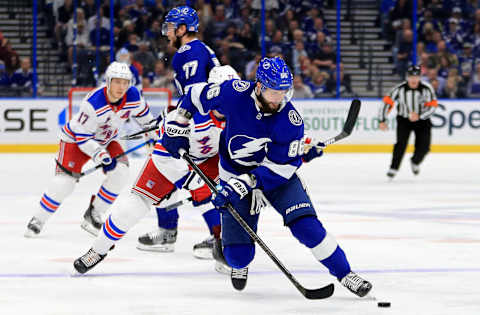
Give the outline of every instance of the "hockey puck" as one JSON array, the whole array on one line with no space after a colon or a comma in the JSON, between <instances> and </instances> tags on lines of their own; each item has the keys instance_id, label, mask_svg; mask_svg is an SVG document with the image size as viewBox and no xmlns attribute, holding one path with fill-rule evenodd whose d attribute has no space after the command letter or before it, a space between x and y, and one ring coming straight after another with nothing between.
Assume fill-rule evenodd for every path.
<instances>
[{"instance_id":1,"label":"hockey puck","mask_svg":"<svg viewBox=\"0 0 480 315\"><path fill-rule=\"evenodd\" d=\"M389 302L378 302L378 307L390 307L391 305L391 303Z\"/></svg>"}]
</instances>

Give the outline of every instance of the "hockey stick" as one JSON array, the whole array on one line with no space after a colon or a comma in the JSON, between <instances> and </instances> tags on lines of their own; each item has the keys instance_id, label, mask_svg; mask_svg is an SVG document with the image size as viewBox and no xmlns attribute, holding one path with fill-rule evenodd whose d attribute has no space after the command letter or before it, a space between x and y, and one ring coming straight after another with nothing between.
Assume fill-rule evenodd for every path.
<instances>
[{"instance_id":1,"label":"hockey stick","mask_svg":"<svg viewBox=\"0 0 480 315\"><path fill-rule=\"evenodd\" d=\"M361 105L361 103L359 99L354 99L351 104L342 132L336 136L331 138L324 141L322 142L327 146L333 144L338 141L345 138L350 135L356 123L359 113Z\"/></svg>"},{"instance_id":2,"label":"hockey stick","mask_svg":"<svg viewBox=\"0 0 480 315\"><path fill-rule=\"evenodd\" d=\"M139 131L129 135L126 135L119 138L122 140L131 140L138 139L142 138L141 134L156 130L160 128L159 126L153 126Z\"/></svg>"},{"instance_id":3,"label":"hockey stick","mask_svg":"<svg viewBox=\"0 0 480 315\"><path fill-rule=\"evenodd\" d=\"M334 285L330 284L324 287L317 289L307 289L300 284L296 279L269 248L237 212L230 203L226 206L229 212L249 235L265 252L273 261L282 272L293 284L301 293L305 297L308 299L324 299L330 297L334 291ZM184 150L180 150L180 154L193 170L199 175L212 191L213 193L217 194L218 192L216 184L203 173Z\"/></svg>"},{"instance_id":4,"label":"hockey stick","mask_svg":"<svg viewBox=\"0 0 480 315\"><path fill-rule=\"evenodd\" d=\"M326 146L333 144L349 136L351 133L356 123L359 113L361 107L361 103L359 99L354 99L351 104L342 132L336 136L328 139L324 141L322 141L325 145L325 147L321 147L313 144L306 144L307 150L313 147L320 149L325 149Z\"/></svg>"},{"instance_id":5,"label":"hockey stick","mask_svg":"<svg viewBox=\"0 0 480 315\"><path fill-rule=\"evenodd\" d=\"M190 201L192 201L192 197L188 197L188 198L179 201L167 206L165 209L167 211L168 211L183 205L184 204Z\"/></svg>"},{"instance_id":6,"label":"hockey stick","mask_svg":"<svg viewBox=\"0 0 480 315\"><path fill-rule=\"evenodd\" d=\"M73 172L70 170L66 168L56 159L55 159L57 166L63 171L69 175L77 179L81 179L80 178L93 172L102 167L103 164L99 164L83 172L79 173ZM153 140L149 140L136 146L112 158L117 159L130 153L137 150L142 147L151 142Z\"/></svg>"}]
</instances>

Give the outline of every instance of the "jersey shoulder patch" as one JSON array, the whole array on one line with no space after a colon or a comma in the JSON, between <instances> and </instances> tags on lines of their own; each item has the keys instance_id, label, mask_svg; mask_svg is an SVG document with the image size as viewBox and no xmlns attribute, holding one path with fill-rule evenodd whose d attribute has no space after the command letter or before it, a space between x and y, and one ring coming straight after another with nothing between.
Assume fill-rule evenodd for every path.
<instances>
[{"instance_id":1,"label":"jersey shoulder patch","mask_svg":"<svg viewBox=\"0 0 480 315\"><path fill-rule=\"evenodd\" d=\"M292 109L290 109L288 113L288 116L290 123L294 125L294 126L298 126L302 125L303 121L302 117L300 115L296 110Z\"/></svg>"},{"instance_id":2,"label":"jersey shoulder patch","mask_svg":"<svg viewBox=\"0 0 480 315\"><path fill-rule=\"evenodd\" d=\"M191 46L187 44L186 44L181 47L180 48L177 52L178 54L179 52L179 54L189 50L191 49Z\"/></svg>"},{"instance_id":3,"label":"jersey shoulder patch","mask_svg":"<svg viewBox=\"0 0 480 315\"><path fill-rule=\"evenodd\" d=\"M249 89L251 84L250 83L249 81L245 81L236 79L237 80L233 80L232 85L233 89L237 91L238 92L243 92Z\"/></svg>"}]
</instances>

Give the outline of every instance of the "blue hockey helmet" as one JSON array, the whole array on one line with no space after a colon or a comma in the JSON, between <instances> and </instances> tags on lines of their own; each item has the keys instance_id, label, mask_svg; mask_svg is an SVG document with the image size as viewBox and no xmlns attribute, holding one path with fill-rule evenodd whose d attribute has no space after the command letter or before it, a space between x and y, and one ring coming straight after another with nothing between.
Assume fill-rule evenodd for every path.
<instances>
[{"instance_id":1,"label":"blue hockey helmet","mask_svg":"<svg viewBox=\"0 0 480 315\"><path fill-rule=\"evenodd\" d=\"M197 13L194 9L188 6L181 6L173 8L169 11L165 18L165 22L162 27L162 34L166 35L168 28L168 23L174 23L175 29L182 24L186 25L187 31L192 32L198 32L199 20Z\"/></svg>"},{"instance_id":2,"label":"blue hockey helmet","mask_svg":"<svg viewBox=\"0 0 480 315\"><path fill-rule=\"evenodd\" d=\"M285 96L284 103L289 102L293 94L293 76L284 60L278 56L273 58L263 58L260 62L256 74L256 81L261 83L261 91L264 92L267 88L275 90L286 90L287 92Z\"/></svg>"}]
</instances>

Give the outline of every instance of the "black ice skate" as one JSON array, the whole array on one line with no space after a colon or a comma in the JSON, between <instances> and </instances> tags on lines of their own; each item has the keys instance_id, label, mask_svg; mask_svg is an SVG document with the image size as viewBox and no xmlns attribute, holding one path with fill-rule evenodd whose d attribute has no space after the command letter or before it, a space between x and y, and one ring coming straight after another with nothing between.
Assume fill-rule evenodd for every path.
<instances>
[{"instance_id":1,"label":"black ice skate","mask_svg":"<svg viewBox=\"0 0 480 315\"><path fill-rule=\"evenodd\" d=\"M414 161L410 160L411 164L411 168L412 172L414 175L418 175L420 171L420 169L419 164L416 164L412 162Z\"/></svg>"},{"instance_id":2,"label":"black ice skate","mask_svg":"<svg viewBox=\"0 0 480 315\"><path fill-rule=\"evenodd\" d=\"M223 249L221 241L221 239L214 239L212 253L213 257L215 260L215 270L220 273L225 274L231 274L231 272L232 268L228 265L226 261L223 253Z\"/></svg>"},{"instance_id":3,"label":"black ice skate","mask_svg":"<svg viewBox=\"0 0 480 315\"><path fill-rule=\"evenodd\" d=\"M92 195L89 207L88 208L84 214L84 220L81 224L81 227L86 231L95 236L99 236L98 235L102 226L103 222L101 214L96 211L93 205L93 201L95 200L95 195Z\"/></svg>"},{"instance_id":4,"label":"black ice skate","mask_svg":"<svg viewBox=\"0 0 480 315\"><path fill-rule=\"evenodd\" d=\"M355 273L351 272L348 274L342 279L340 281L341 284L353 293L360 297L364 297L365 296L369 293L372 288L372 284L366 280L362 278Z\"/></svg>"},{"instance_id":5,"label":"black ice skate","mask_svg":"<svg viewBox=\"0 0 480 315\"><path fill-rule=\"evenodd\" d=\"M74 261L74 267L79 273L83 274L90 270L94 267L106 257L106 254L102 255L95 252L92 247L88 252Z\"/></svg>"},{"instance_id":6,"label":"black ice skate","mask_svg":"<svg viewBox=\"0 0 480 315\"><path fill-rule=\"evenodd\" d=\"M397 172L397 170L393 169L389 169L389 171L387 172L387 176L391 181L394 178Z\"/></svg>"},{"instance_id":7,"label":"black ice skate","mask_svg":"<svg viewBox=\"0 0 480 315\"><path fill-rule=\"evenodd\" d=\"M201 242L194 245L193 248L193 254L196 258L201 259L213 259L213 255L212 251L213 251L214 236L209 236L208 238Z\"/></svg>"},{"instance_id":8,"label":"black ice skate","mask_svg":"<svg viewBox=\"0 0 480 315\"><path fill-rule=\"evenodd\" d=\"M138 238L137 249L142 250L148 251L167 252L173 252L175 245L177 237L177 229L170 229L158 228L157 230L147 233L143 235Z\"/></svg>"},{"instance_id":9,"label":"black ice skate","mask_svg":"<svg viewBox=\"0 0 480 315\"><path fill-rule=\"evenodd\" d=\"M37 236L41 231L43 227L44 223L35 217L32 217L27 226L27 229L24 235L24 236L29 238Z\"/></svg>"},{"instance_id":10,"label":"black ice skate","mask_svg":"<svg viewBox=\"0 0 480 315\"><path fill-rule=\"evenodd\" d=\"M231 280L232 284L235 289L240 291L244 289L246 285L247 281L248 273L248 266L244 268L238 269L232 268L231 275Z\"/></svg>"}]
</instances>

